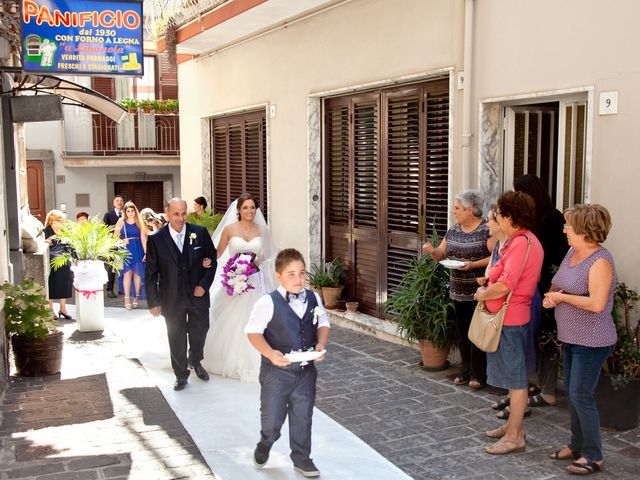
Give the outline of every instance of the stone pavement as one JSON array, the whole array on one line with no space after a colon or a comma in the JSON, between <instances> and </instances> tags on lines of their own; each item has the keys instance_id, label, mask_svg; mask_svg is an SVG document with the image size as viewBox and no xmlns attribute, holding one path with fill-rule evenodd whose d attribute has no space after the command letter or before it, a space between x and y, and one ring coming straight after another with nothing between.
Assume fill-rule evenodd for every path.
<instances>
[{"instance_id":1,"label":"stone pavement","mask_svg":"<svg viewBox=\"0 0 640 480\"><path fill-rule=\"evenodd\" d=\"M137 361L126 357L122 340L108 333L81 333L75 330L75 321L62 324L65 334L65 342L61 375L41 378L24 378L12 377L0 403L0 479L75 480L114 479L215 479L191 438L154 384Z\"/></svg>"},{"instance_id":2,"label":"stone pavement","mask_svg":"<svg viewBox=\"0 0 640 480\"><path fill-rule=\"evenodd\" d=\"M194 443L146 372L136 360L128 357L121 339L110 333L82 333L75 331L75 322L63 323L66 340L61 377L41 379L12 379L0 403L0 479L75 480L92 479L215 479ZM569 436L567 403L561 400L559 407L536 409L526 423L528 441L526 453L496 457L485 454L481 448L488 443L483 431L500 424L489 406L497 397L486 392L453 385L448 377L454 372L426 373L417 366L419 354L412 350L334 325L326 361L319 365L318 398L317 407L350 430L415 479L541 479L568 478L562 468L567 463L548 460L547 453L567 443ZM597 478L636 479L640 464L640 428L625 432L604 432L606 471ZM362 480L356 464L349 480Z\"/></svg>"},{"instance_id":3,"label":"stone pavement","mask_svg":"<svg viewBox=\"0 0 640 480\"><path fill-rule=\"evenodd\" d=\"M327 358L319 367L317 407L350 430L415 479L551 479L568 477L563 468L568 462L549 460L546 455L569 442L569 414L565 399L561 398L558 407L533 408L532 416L526 419L527 449L524 453L501 456L484 454L483 447L493 440L485 438L484 432L501 424L490 406L498 397L481 390L476 391L466 386L455 386L449 378L456 370L430 374L418 367L419 353L411 349L386 342L361 333L333 326ZM640 427L626 432L603 432L606 468L597 478L637 479L640 468Z\"/></svg>"}]
</instances>

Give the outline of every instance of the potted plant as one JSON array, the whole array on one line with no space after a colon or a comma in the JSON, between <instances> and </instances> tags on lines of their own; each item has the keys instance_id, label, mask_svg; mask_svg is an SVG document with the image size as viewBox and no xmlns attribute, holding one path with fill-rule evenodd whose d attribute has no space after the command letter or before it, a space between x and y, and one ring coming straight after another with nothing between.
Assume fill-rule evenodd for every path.
<instances>
[{"instance_id":1,"label":"potted plant","mask_svg":"<svg viewBox=\"0 0 640 480\"><path fill-rule=\"evenodd\" d=\"M616 327L618 338L615 351L606 361L596 389L596 394L601 426L621 430L631 429L638 426L640 414L640 317L636 309L640 297L637 290L630 288L625 283L619 283L616 288L614 296L614 307L612 313Z\"/></svg>"},{"instance_id":2,"label":"potted plant","mask_svg":"<svg viewBox=\"0 0 640 480\"><path fill-rule=\"evenodd\" d=\"M321 298L324 305L324 301L325 303L322 293L322 288L329 286L329 278L325 267L325 263L326 262L322 261L318 264L312 264L309 269L306 273L309 284L312 290L317 293Z\"/></svg>"},{"instance_id":3,"label":"potted plant","mask_svg":"<svg viewBox=\"0 0 640 480\"><path fill-rule=\"evenodd\" d=\"M447 359L450 348L456 344L457 334L453 313L453 305L448 293L449 274L447 270L436 262L428 255L423 255L409 262L409 269L403 276L399 285L389 296L386 306L386 312L389 317L397 322L397 329L401 336L410 343L419 342L423 368L432 371L445 369L448 365ZM434 233L433 244L438 244L438 237Z\"/></svg>"},{"instance_id":4,"label":"potted plant","mask_svg":"<svg viewBox=\"0 0 640 480\"><path fill-rule=\"evenodd\" d=\"M4 303L5 329L10 337L16 370L19 376L33 376L52 375L60 372L63 343L63 332L57 330L57 323L50 310L43 286L26 279L21 285L5 282L0 289L5 294Z\"/></svg>"},{"instance_id":5,"label":"potted plant","mask_svg":"<svg viewBox=\"0 0 640 480\"><path fill-rule=\"evenodd\" d=\"M74 288L76 292L76 314L78 330L83 331L99 331L104 329L104 305L103 286L107 280L107 274L103 264L108 265L118 272L122 267L128 252L122 240L114 238L113 232L114 227L104 223L96 216L85 222L79 223L68 220L64 223L60 232L56 234L56 238L71 248L52 259L52 268L56 269L72 261L76 264L71 267L74 274Z\"/></svg>"},{"instance_id":6,"label":"potted plant","mask_svg":"<svg viewBox=\"0 0 640 480\"><path fill-rule=\"evenodd\" d=\"M131 98L124 98L126 99L119 100L118 103L126 109L128 110L128 112L133 114L137 112L137 110L138 104L136 100Z\"/></svg>"},{"instance_id":7,"label":"potted plant","mask_svg":"<svg viewBox=\"0 0 640 480\"><path fill-rule=\"evenodd\" d=\"M179 112L179 101L176 99L167 99L163 101L165 112L174 114Z\"/></svg>"},{"instance_id":8,"label":"potted plant","mask_svg":"<svg viewBox=\"0 0 640 480\"><path fill-rule=\"evenodd\" d=\"M153 109L154 105L153 106L154 101L145 99L141 100L139 100L138 103L139 108L141 108L145 114L150 114L152 109Z\"/></svg>"},{"instance_id":9,"label":"potted plant","mask_svg":"<svg viewBox=\"0 0 640 480\"><path fill-rule=\"evenodd\" d=\"M324 302L324 306L328 308L337 308L337 302L341 295L345 285L343 283L347 272L345 266L339 258L335 258L330 262L324 262L324 271L326 275L326 285L321 286L322 292L322 297Z\"/></svg>"}]
</instances>

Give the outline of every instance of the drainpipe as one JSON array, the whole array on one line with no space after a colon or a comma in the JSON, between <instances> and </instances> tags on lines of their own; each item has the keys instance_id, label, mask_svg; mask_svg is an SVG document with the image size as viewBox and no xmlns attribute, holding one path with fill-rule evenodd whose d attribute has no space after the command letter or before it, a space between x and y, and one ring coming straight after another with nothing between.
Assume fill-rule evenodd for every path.
<instances>
[{"instance_id":1,"label":"drainpipe","mask_svg":"<svg viewBox=\"0 0 640 480\"><path fill-rule=\"evenodd\" d=\"M463 189L472 188L471 175L472 170L471 143L471 125L472 103L471 89L473 52L473 22L474 4L473 0L465 0L464 50L463 69L464 74L463 83L463 110L462 114L463 118L462 129L462 185Z\"/></svg>"}]
</instances>

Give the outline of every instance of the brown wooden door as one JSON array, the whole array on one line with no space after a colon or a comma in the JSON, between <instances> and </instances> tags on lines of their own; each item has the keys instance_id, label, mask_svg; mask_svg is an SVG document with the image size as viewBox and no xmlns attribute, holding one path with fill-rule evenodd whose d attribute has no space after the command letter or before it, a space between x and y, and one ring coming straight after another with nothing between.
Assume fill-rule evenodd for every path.
<instances>
[{"instance_id":1,"label":"brown wooden door","mask_svg":"<svg viewBox=\"0 0 640 480\"><path fill-rule=\"evenodd\" d=\"M119 194L123 196L126 201L133 201L139 211L147 207L152 209L156 212L164 212L163 182L159 181L157 182L116 182L114 186L115 188L115 194Z\"/></svg>"},{"instance_id":2,"label":"brown wooden door","mask_svg":"<svg viewBox=\"0 0 640 480\"><path fill-rule=\"evenodd\" d=\"M359 301L361 311L375 315L382 315L388 292L396 287L407 267L407 261L419 254L421 245L434 228L442 235L446 229L448 194L448 81L444 80L381 90L328 100L325 105L325 134L327 229L326 253L328 261L338 256L349 266L347 296Z\"/></svg>"},{"instance_id":3,"label":"brown wooden door","mask_svg":"<svg viewBox=\"0 0 640 480\"><path fill-rule=\"evenodd\" d=\"M43 222L44 222L46 215L45 191L44 182L44 168L42 160L27 160L27 175L28 197L31 214Z\"/></svg>"}]
</instances>

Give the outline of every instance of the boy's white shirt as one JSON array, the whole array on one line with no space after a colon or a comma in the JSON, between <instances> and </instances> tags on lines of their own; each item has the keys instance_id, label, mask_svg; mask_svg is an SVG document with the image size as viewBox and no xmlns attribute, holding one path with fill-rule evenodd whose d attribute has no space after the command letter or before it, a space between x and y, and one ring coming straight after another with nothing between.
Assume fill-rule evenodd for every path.
<instances>
[{"instance_id":1,"label":"boy's white shirt","mask_svg":"<svg viewBox=\"0 0 640 480\"><path fill-rule=\"evenodd\" d=\"M274 305L271 296L267 294L261 297L256 301L247 324L244 329L244 334L256 333L263 334L272 318L274 310ZM326 312L323 307L321 300L318 294L314 292L318 307L321 312L318 316L318 320L317 327L330 327L330 323ZM293 298L289 305L298 317L302 318L307 308L307 300L303 301ZM276 290L286 299L286 291L281 285Z\"/></svg>"}]
</instances>

